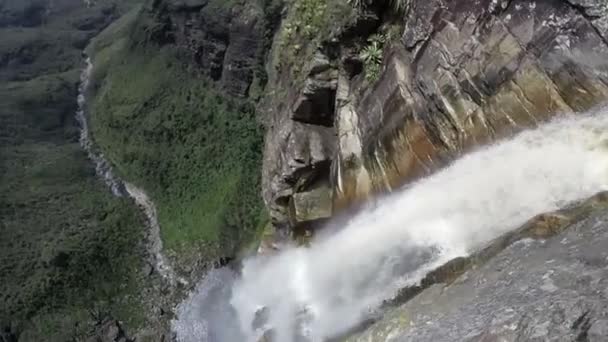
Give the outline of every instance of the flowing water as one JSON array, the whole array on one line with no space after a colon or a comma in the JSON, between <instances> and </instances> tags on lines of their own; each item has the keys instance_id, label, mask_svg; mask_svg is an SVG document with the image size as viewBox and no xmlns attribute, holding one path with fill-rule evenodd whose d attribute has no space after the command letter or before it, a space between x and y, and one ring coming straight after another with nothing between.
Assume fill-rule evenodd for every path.
<instances>
[{"instance_id":1,"label":"flowing water","mask_svg":"<svg viewBox=\"0 0 608 342\"><path fill-rule=\"evenodd\" d=\"M85 62L86 64L80 76L80 82L77 100L78 109L75 115L80 127L80 144L87 154L90 160L94 163L97 174L111 190L115 196L120 197L127 195L123 182L113 174L111 166L102 153L96 150L91 138L89 124L86 115L86 93L89 87L90 79L93 69L93 65L90 58L86 58Z\"/></svg>"},{"instance_id":2,"label":"flowing water","mask_svg":"<svg viewBox=\"0 0 608 342\"><path fill-rule=\"evenodd\" d=\"M469 254L494 238L520 225L537 214L554 210L608 188L608 110L562 117L533 130L526 131L508 140L464 156L445 169L383 199L353 218L338 231L317 237L310 248L290 248L272 256L257 256L244 261L242 272L238 275L227 269L212 271L178 308L173 327L179 342L211 342L258 341L264 331L271 330L276 341L284 342L307 341L322 341L352 328L373 313L382 301L394 295L397 289L418 282L427 272L453 258Z\"/></svg>"},{"instance_id":3,"label":"flowing water","mask_svg":"<svg viewBox=\"0 0 608 342\"><path fill-rule=\"evenodd\" d=\"M93 70L93 64L90 58L85 58L86 65L80 76L80 82L77 100L78 109L77 107L76 118L80 127L80 144L87 154L90 160L94 163L95 167L96 173L111 190L114 195L118 197L130 196L145 213L148 222L148 250L151 256L151 262L157 272L172 285L178 282L186 285L186 281L176 276L167 259L162 252L162 243L156 209L153 203L144 191L134 185L124 181L118 177L113 173L111 165L107 160L101 151L95 148L90 132L89 124L86 113L86 95Z\"/></svg>"}]
</instances>

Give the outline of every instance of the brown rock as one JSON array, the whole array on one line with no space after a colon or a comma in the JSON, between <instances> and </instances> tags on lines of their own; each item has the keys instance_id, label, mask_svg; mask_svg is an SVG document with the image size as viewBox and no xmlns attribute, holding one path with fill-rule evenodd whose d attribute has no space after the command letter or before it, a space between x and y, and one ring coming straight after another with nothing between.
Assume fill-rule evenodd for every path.
<instances>
[{"instance_id":1,"label":"brown rock","mask_svg":"<svg viewBox=\"0 0 608 342\"><path fill-rule=\"evenodd\" d=\"M352 68L353 42L346 39L331 42L340 46L338 56L318 55L305 70L313 70L303 84L286 82L288 70L280 70L269 82L280 91L269 93L265 101L276 105L269 110L263 179L264 197L276 226L293 226L288 221L287 208L294 194L310 190L298 188L299 181L311 168L310 158L301 158L309 143L306 137L331 121L337 138L322 140L323 151L323 175L333 187L332 213L353 206L377 194L389 192L435 171L470 150L535 126L563 112L585 111L608 99L608 5L598 0L523 1L411 0L408 4L401 38L385 48L383 72L377 82L371 85ZM334 97L333 113L329 113L328 99Z\"/></svg>"}]
</instances>

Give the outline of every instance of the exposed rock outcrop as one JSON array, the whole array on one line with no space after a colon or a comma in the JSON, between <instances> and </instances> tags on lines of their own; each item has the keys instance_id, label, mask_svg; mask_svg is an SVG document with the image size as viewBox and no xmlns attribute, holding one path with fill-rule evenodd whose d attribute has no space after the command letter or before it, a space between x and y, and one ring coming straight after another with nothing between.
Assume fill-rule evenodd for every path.
<instances>
[{"instance_id":1,"label":"exposed rock outcrop","mask_svg":"<svg viewBox=\"0 0 608 342\"><path fill-rule=\"evenodd\" d=\"M329 54L310 63L323 65L323 78L319 82L316 72L310 72L304 84L271 95L297 105L272 110L266 144L264 175L264 197L277 227L289 226L287 207L293 194L307 190L295 186L319 160L325 165L331 164L330 173L323 173L333 187L333 212L350 207L376 194L390 191L434 171L468 151L542 122L560 113L584 111L608 99L608 48L607 41L608 4L595 0L477 1L408 1L402 20L402 35L385 46L383 71L378 81L371 85L360 73L356 54L347 39L339 41L336 54ZM321 158L312 155L306 147L309 140L295 137L307 137L320 129L331 130L332 138L319 140L322 144L317 150L327 151ZM333 97L334 104L327 107L327 97ZM327 120L333 118L332 126Z\"/></svg>"},{"instance_id":2,"label":"exposed rock outcrop","mask_svg":"<svg viewBox=\"0 0 608 342\"><path fill-rule=\"evenodd\" d=\"M262 104L267 131L266 132L263 173L263 196L269 211L274 226L280 229L298 228L313 229L319 222L317 216L327 219L333 215L333 188L332 165L340 149L350 148L344 142L352 138L345 131L339 132L344 122L358 119L349 117L344 108L348 107L349 83L353 68L360 72L361 68L360 62L348 60L340 63L340 47L333 43L318 49L304 65L298 77L293 66L284 66L283 56L276 50L286 48L280 36L274 41L272 58L269 62L269 90ZM308 201L310 209L321 214L314 217L304 218L292 209L294 204L307 193L314 192L319 183L329 185L329 201ZM362 36L366 36L377 28L380 22L374 8L362 16L352 25L352 29ZM347 30L341 34L348 37L345 50L351 51L351 47L353 32Z\"/></svg>"},{"instance_id":3,"label":"exposed rock outcrop","mask_svg":"<svg viewBox=\"0 0 608 342\"><path fill-rule=\"evenodd\" d=\"M520 2L489 2L472 5L461 1L412 3L401 42L388 52L385 72L376 86L355 99L359 121L360 140L363 147L364 167L369 174L370 192L388 191L434 170L468 150L534 125L560 112L584 111L607 98L605 57L608 52L603 38L586 15L566 3L550 1ZM340 197L348 201L359 196L348 187L355 182L338 174L344 187L337 189Z\"/></svg>"},{"instance_id":4,"label":"exposed rock outcrop","mask_svg":"<svg viewBox=\"0 0 608 342\"><path fill-rule=\"evenodd\" d=\"M253 79L259 76L257 73L262 67L265 48L265 36L270 24L266 19L268 15L259 2L239 1L228 4L221 0L170 0L168 1L156 1L152 11L164 25L162 38L174 43L191 58L194 63L199 66L201 71L212 79L218 82L221 88L231 95L241 97L247 96L252 83L261 81Z\"/></svg>"},{"instance_id":5,"label":"exposed rock outcrop","mask_svg":"<svg viewBox=\"0 0 608 342\"><path fill-rule=\"evenodd\" d=\"M426 290L402 299L409 301L391 310L379 321L359 335L351 337L348 341L382 342L387 341L526 341L538 340L603 341L607 335L608 303L605 292L608 275L606 271L607 254L605 248L608 237L605 194L601 194L581 204L551 215L542 215L532 220L520 229L498 239L481 252L468 258L455 261L429 274L422 283Z\"/></svg>"}]
</instances>

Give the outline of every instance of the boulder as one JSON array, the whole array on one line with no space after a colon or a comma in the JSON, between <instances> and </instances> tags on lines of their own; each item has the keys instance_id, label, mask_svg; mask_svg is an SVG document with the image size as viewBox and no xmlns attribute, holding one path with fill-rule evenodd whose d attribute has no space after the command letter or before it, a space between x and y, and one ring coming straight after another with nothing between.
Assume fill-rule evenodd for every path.
<instances>
[{"instance_id":1,"label":"boulder","mask_svg":"<svg viewBox=\"0 0 608 342\"><path fill-rule=\"evenodd\" d=\"M332 214L332 191L328 184L323 184L305 192L296 193L291 197L290 206L290 221L293 226L308 223L313 223L319 220L331 218Z\"/></svg>"},{"instance_id":2,"label":"boulder","mask_svg":"<svg viewBox=\"0 0 608 342\"><path fill-rule=\"evenodd\" d=\"M330 167L332 158L335 153L335 130L331 127L307 124L290 120L280 127L280 131L275 131L271 138L267 134L266 148L281 148L275 155L266 154L264 161L263 179L264 183L263 193L275 226L282 228L289 226L289 203L292 195L298 192L306 192L310 186L320 179L328 180Z\"/></svg>"}]
</instances>

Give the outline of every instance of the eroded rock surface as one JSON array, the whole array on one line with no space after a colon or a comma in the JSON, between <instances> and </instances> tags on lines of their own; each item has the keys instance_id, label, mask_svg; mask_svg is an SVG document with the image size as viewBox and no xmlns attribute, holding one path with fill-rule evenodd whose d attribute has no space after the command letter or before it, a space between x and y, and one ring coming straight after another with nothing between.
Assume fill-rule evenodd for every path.
<instances>
[{"instance_id":1,"label":"eroded rock surface","mask_svg":"<svg viewBox=\"0 0 608 342\"><path fill-rule=\"evenodd\" d=\"M515 1L436 1L412 1L401 42L389 49L384 75L373 89L352 96L358 118L359 140L361 144L363 164L369 185L369 194L352 189L362 180L353 179L351 167L342 162L337 194L348 202L360 196L387 191L433 171L470 149L536 125L559 113L586 110L607 98L608 49L600 26L605 17L606 4L587 0L587 7L575 6L565 1ZM598 16L589 17L590 10Z\"/></svg>"},{"instance_id":2,"label":"eroded rock surface","mask_svg":"<svg viewBox=\"0 0 608 342\"><path fill-rule=\"evenodd\" d=\"M335 138L321 140L324 164L332 164L325 175L333 188L332 213L363 201L376 194L387 192L433 172L466 152L545 121L560 113L585 111L608 99L607 3L597 0L478 1L412 0L405 11L401 38L385 47L383 74L375 84L369 84L360 72L353 49L340 46L338 55L318 56L309 63L323 66L324 79L320 82L314 67L300 88L290 88L277 81L286 76L275 75L270 84L281 84L281 90L269 95L288 104L272 110L266 141L264 175L264 197L276 227L289 226L287 209L291 196L305 189L294 186L314 163L300 161L316 159L300 157L310 140L292 137L311 135L320 129L331 130ZM333 115L328 115L326 101L328 94L334 97ZM326 120L330 117L334 118L331 127Z\"/></svg>"},{"instance_id":3,"label":"eroded rock surface","mask_svg":"<svg viewBox=\"0 0 608 342\"><path fill-rule=\"evenodd\" d=\"M247 96L256 75L256 68L260 69L264 54L266 29L268 29L267 14L259 3L247 1L228 4L220 0L171 0L156 2L153 12L164 23L163 34L159 39L173 42L191 58L194 63L199 66L201 71L212 79L218 82L219 86L232 96L241 97Z\"/></svg>"}]
</instances>

